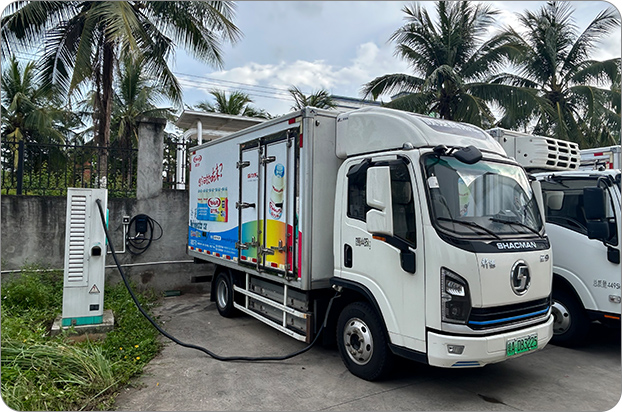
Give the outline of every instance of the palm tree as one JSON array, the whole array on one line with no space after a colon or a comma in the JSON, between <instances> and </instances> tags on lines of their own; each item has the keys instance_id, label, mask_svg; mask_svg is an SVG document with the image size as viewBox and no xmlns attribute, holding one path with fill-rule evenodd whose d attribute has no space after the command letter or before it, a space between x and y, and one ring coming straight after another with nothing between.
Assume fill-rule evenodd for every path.
<instances>
[{"instance_id":1,"label":"palm tree","mask_svg":"<svg viewBox=\"0 0 622 412\"><path fill-rule=\"evenodd\" d=\"M253 102L253 101L248 94L238 91L232 91L228 97L225 91L214 89L209 92L215 98L215 104L212 104L207 101L203 101L197 104L195 108L208 112L213 112L241 116L267 119L271 118L270 114L261 109L257 109L249 105Z\"/></svg>"},{"instance_id":2,"label":"palm tree","mask_svg":"<svg viewBox=\"0 0 622 412\"><path fill-rule=\"evenodd\" d=\"M327 90L323 89L316 91L309 95L305 95L302 91L295 86L291 86L288 90L290 94L293 98L295 103L292 107L292 110L299 110L310 105L312 107L330 109L336 107L336 106Z\"/></svg>"},{"instance_id":3,"label":"palm tree","mask_svg":"<svg viewBox=\"0 0 622 412\"><path fill-rule=\"evenodd\" d=\"M27 63L23 69L19 61L13 56L8 63L8 67L3 71L1 80L2 98L2 135L3 141L10 140L17 142L22 141L33 143L56 143L63 142L65 138L58 128L58 123L62 121L65 114L59 107L59 100L53 89L41 87L36 80L37 73L34 61Z\"/></svg>"},{"instance_id":4,"label":"palm tree","mask_svg":"<svg viewBox=\"0 0 622 412\"><path fill-rule=\"evenodd\" d=\"M406 23L391 35L390 41L397 43L395 54L409 62L413 69L414 75L398 73L378 77L363 86L362 92L366 98L369 94L375 99L384 94L398 94L387 106L399 109L437 116L444 119L463 121L486 127L494 122L494 116L487 104L507 92L505 85L491 84L486 80L507 60L515 58L521 51L511 44L512 35L496 36L487 41L483 40L499 12L484 4L477 4L466 1L455 2L435 1L438 22L433 21L426 9L420 5L405 6L402 10L406 15Z\"/></svg>"},{"instance_id":5,"label":"palm tree","mask_svg":"<svg viewBox=\"0 0 622 412\"><path fill-rule=\"evenodd\" d=\"M534 132L576 142L585 148L597 143L612 144L620 135L620 96L619 92L620 58L601 62L590 59L590 54L595 51L599 40L613 29L620 26L619 12L611 8L598 14L583 32L579 33L572 18L573 10L568 2L549 2L536 12L526 11L517 17L526 32L517 33L513 28L507 28L504 34L515 38L515 45L525 51L517 66L518 74L502 73L492 81L515 86L517 91L529 89L536 91L532 99L527 96L520 108L508 108L500 123L502 127L533 126Z\"/></svg>"},{"instance_id":6,"label":"palm tree","mask_svg":"<svg viewBox=\"0 0 622 412\"><path fill-rule=\"evenodd\" d=\"M67 159L62 144L75 138L76 134L72 129L79 128L82 124L78 116L64 109L61 98L55 89L42 87L37 80L37 68L34 62L25 63L25 66L12 56L1 76L2 104L1 130L2 140L2 167L7 170L17 171L21 153L23 161L22 177L25 175L32 176L32 172L39 173L44 169L49 174L59 171L64 171Z\"/></svg>"},{"instance_id":7,"label":"palm tree","mask_svg":"<svg viewBox=\"0 0 622 412\"><path fill-rule=\"evenodd\" d=\"M46 83L56 85L71 96L80 90L81 85L90 84L95 92L94 128L95 144L106 148L110 143L110 127L113 99L114 69L125 56L144 57L144 69L175 103L181 105L182 92L179 84L167 64L177 45L183 46L196 58L218 67L222 66L221 43L227 41L234 42L240 37L240 31L231 21L234 4L228 1L33 1L17 1L6 7L2 20L2 57L7 56L13 49L44 44L43 64ZM107 169L107 153L103 150L100 168L105 174ZM99 181L105 187L105 177Z\"/></svg>"},{"instance_id":8,"label":"palm tree","mask_svg":"<svg viewBox=\"0 0 622 412\"><path fill-rule=\"evenodd\" d=\"M126 56L117 72L111 126L111 144L115 143L124 148L130 148L138 142L138 124L141 118L150 117L173 119L173 112L171 108L159 108L157 104L166 100L167 96L161 89L153 84L143 71L144 65L144 59L135 60Z\"/></svg>"}]
</instances>

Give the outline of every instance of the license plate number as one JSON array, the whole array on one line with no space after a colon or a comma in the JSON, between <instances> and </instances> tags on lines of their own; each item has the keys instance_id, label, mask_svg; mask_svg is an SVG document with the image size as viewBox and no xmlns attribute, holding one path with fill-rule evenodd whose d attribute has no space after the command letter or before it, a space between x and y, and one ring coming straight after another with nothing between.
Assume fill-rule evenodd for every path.
<instances>
[{"instance_id":1,"label":"license plate number","mask_svg":"<svg viewBox=\"0 0 622 412\"><path fill-rule=\"evenodd\" d=\"M508 357L512 356L526 352L536 350L538 346L538 339L537 334L533 334L526 336L517 338L506 341L506 354Z\"/></svg>"}]
</instances>

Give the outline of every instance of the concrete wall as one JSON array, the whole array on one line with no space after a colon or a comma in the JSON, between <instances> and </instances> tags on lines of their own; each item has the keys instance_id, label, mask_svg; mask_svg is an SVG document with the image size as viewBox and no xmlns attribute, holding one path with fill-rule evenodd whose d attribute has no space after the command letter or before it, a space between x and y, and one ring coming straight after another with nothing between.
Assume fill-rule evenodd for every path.
<instances>
[{"instance_id":1,"label":"concrete wall","mask_svg":"<svg viewBox=\"0 0 622 412\"><path fill-rule=\"evenodd\" d=\"M139 128L139 143L137 189L137 199L108 198L109 230L115 250L122 251L124 241L122 220L124 216L134 217L139 214L146 214L159 223L163 231L162 238L154 241L143 254L133 255L128 252L117 255L126 273L140 288L152 288L158 291L177 290L188 292L203 292L209 289L209 279L213 273L213 264L195 264L186 253L188 226L188 191L162 190L162 168L163 132L166 122L161 119L142 119ZM54 269L62 269L64 265L66 206L66 197L36 196L14 196L8 195L1 198L1 260L2 278L12 275L10 271L20 269L25 265L35 264ZM106 270L107 281L115 283L122 280L115 266ZM115 264L110 254L106 260L107 267Z\"/></svg>"},{"instance_id":2,"label":"concrete wall","mask_svg":"<svg viewBox=\"0 0 622 412\"><path fill-rule=\"evenodd\" d=\"M208 290L209 284L200 280L208 280L213 271L213 264L195 264L186 253L188 218L188 192L168 190L153 198L144 200L109 198L109 230L115 250L119 253L124 247L122 216L134 217L139 214L146 214L155 220L162 226L163 234L161 239L153 241L150 247L143 254L135 256L128 252L117 255L127 275L141 288L152 288L158 291L177 290L188 292L202 292ZM30 196L16 196L9 195L1 197L1 266L4 278L12 275L6 271L21 269L24 265L35 264L47 268L60 269L64 268L64 253L66 210L66 197ZM106 269L107 281L115 283L121 280L116 267ZM106 260L106 266L113 266L114 262L110 253Z\"/></svg>"}]
</instances>

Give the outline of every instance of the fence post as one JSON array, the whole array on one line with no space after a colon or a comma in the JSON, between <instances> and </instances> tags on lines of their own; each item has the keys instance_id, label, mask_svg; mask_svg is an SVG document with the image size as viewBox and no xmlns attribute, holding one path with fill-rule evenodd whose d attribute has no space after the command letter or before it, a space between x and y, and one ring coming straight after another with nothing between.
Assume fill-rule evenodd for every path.
<instances>
[{"instance_id":1,"label":"fence post","mask_svg":"<svg viewBox=\"0 0 622 412\"><path fill-rule=\"evenodd\" d=\"M164 129L166 125L166 119L156 118L144 118L139 121L138 137L137 196L137 200L152 198L157 196L161 193L163 185L162 179L163 167Z\"/></svg>"},{"instance_id":2,"label":"fence post","mask_svg":"<svg viewBox=\"0 0 622 412\"><path fill-rule=\"evenodd\" d=\"M17 180L16 195L22 195L23 185L24 163L24 149L25 145L23 140L21 140L18 145L18 153L17 176Z\"/></svg>"}]
</instances>

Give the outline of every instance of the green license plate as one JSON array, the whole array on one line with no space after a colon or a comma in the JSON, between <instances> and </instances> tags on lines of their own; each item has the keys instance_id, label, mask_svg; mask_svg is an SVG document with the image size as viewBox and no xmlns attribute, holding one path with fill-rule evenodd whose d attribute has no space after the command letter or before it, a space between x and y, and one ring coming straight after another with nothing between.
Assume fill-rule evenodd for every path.
<instances>
[{"instance_id":1,"label":"green license plate","mask_svg":"<svg viewBox=\"0 0 622 412\"><path fill-rule=\"evenodd\" d=\"M538 339L537 334L532 334L527 336L521 337L514 339L508 340L506 344L506 354L508 357L516 355L522 353L530 351L536 350L538 346Z\"/></svg>"}]
</instances>

